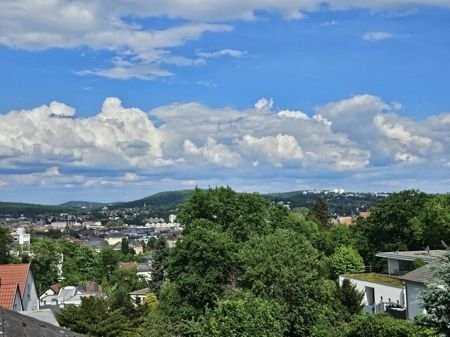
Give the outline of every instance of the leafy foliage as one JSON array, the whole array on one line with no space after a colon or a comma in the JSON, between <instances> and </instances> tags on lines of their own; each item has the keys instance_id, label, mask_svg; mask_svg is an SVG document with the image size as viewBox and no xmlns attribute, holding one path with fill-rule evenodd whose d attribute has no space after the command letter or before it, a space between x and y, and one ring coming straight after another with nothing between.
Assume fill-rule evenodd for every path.
<instances>
[{"instance_id":1,"label":"leafy foliage","mask_svg":"<svg viewBox=\"0 0 450 337\"><path fill-rule=\"evenodd\" d=\"M152 277L150 284L150 288L154 293L159 294L162 285L164 280L165 267L169 254L169 250L166 239L164 237L160 237L154 245L154 251L155 249L154 258L152 265L151 273Z\"/></svg>"},{"instance_id":2,"label":"leafy foliage","mask_svg":"<svg viewBox=\"0 0 450 337\"><path fill-rule=\"evenodd\" d=\"M428 284L426 289L421 293L421 300L425 308L427 313L417 318L422 325L423 325L435 328L445 336L450 336L450 255L450 251L447 251L432 267L432 278Z\"/></svg>"},{"instance_id":3,"label":"leafy foliage","mask_svg":"<svg viewBox=\"0 0 450 337\"><path fill-rule=\"evenodd\" d=\"M360 315L362 295L347 279L339 286L334 279L341 273L357 273L364 270L363 256L366 264L377 262L372 258L376 252L386 250L419 249L427 245L434 248L449 237L448 221L449 217L448 196L429 196L414 190L392 194L372 210L369 218L360 218L355 226L331 225L325 198L317 201L314 217L308 210L298 209L290 211L284 206L271 204L268 198L256 194L236 193L229 187L190 191L191 197L179 208L178 219L184 226L183 237L174 248L169 250L164 239L151 241L147 246L153 253L152 281L149 286L137 276L136 269L118 268L118 261L137 260L129 252L124 241L122 252L106 248L99 253L64 240L42 240L33 244L34 255L32 263L40 289L45 289L55 278L55 268L63 255L62 273L66 280L74 283L89 279L101 281L108 298L84 301L80 308L66 307L58 317L62 324L89 336L190 337L222 336L311 337L367 337L436 336L435 331L383 315ZM447 334L450 297L442 290L450 288L450 257L441 265L435 274L436 288L431 287L424 297L430 311L421 323ZM141 306L132 305L128 293L148 286L153 290ZM438 234L431 233L435 227Z\"/></svg>"},{"instance_id":4,"label":"leafy foliage","mask_svg":"<svg viewBox=\"0 0 450 337\"><path fill-rule=\"evenodd\" d=\"M367 219L359 218L354 229L354 233L358 240L358 250L368 264L379 264L380 260L375 258L375 254L380 251L395 251L423 249L422 244L423 240L418 234L417 226L413 219L421 213L426 202L429 198L426 194L415 190L408 190L393 194L381 202L371 211L371 215Z\"/></svg>"},{"instance_id":5,"label":"leafy foliage","mask_svg":"<svg viewBox=\"0 0 450 337\"><path fill-rule=\"evenodd\" d=\"M106 300L102 298L92 297L84 297L80 307L70 305L60 311L57 315L57 319L60 325L73 331L95 337L130 337L137 336L136 327L133 326L133 322L119 310L110 309Z\"/></svg>"},{"instance_id":6,"label":"leafy foliage","mask_svg":"<svg viewBox=\"0 0 450 337\"><path fill-rule=\"evenodd\" d=\"M342 337L433 337L431 336L438 337L432 330L421 328L408 321L396 319L384 314L377 314L373 315L363 314L355 317L342 335Z\"/></svg>"},{"instance_id":7,"label":"leafy foliage","mask_svg":"<svg viewBox=\"0 0 450 337\"><path fill-rule=\"evenodd\" d=\"M338 296L342 304L349 314L351 316L360 313L363 307L364 293L357 290L356 285L352 283L349 279L344 279L341 285L338 289Z\"/></svg>"},{"instance_id":8,"label":"leafy foliage","mask_svg":"<svg viewBox=\"0 0 450 337\"><path fill-rule=\"evenodd\" d=\"M318 254L305 237L288 230L277 230L272 234L253 238L243 245L239 253L239 260L243 270L239 279L240 285L245 289L249 289L256 295L275 299L286 306L286 316L288 320L288 335L293 336L306 336L311 335L315 324L319 323L322 319L332 318L331 307L328 301L333 297L326 284L325 280L318 273Z\"/></svg>"},{"instance_id":9,"label":"leafy foliage","mask_svg":"<svg viewBox=\"0 0 450 337\"><path fill-rule=\"evenodd\" d=\"M330 219L331 221L330 211L327 202L323 199L319 197L316 200L311 212L313 217L322 227L323 228L329 228L331 224Z\"/></svg>"},{"instance_id":10,"label":"leafy foliage","mask_svg":"<svg viewBox=\"0 0 450 337\"><path fill-rule=\"evenodd\" d=\"M216 229L214 225L204 220L192 222L189 232L175 248L169 262L167 272L171 285L162 292L160 300L171 302L170 307L177 310L178 315L183 318L196 317L204 311L205 307L213 305L217 298L223 294L233 266L233 256L234 246L229 235Z\"/></svg>"},{"instance_id":11,"label":"leafy foliage","mask_svg":"<svg viewBox=\"0 0 450 337\"><path fill-rule=\"evenodd\" d=\"M282 337L285 330L286 320L285 322L283 307L275 301L259 298L248 292L244 292L234 296L234 298L220 300L215 308L207 312L199 325L200 327L197 335L200 337L220 337L224 336L235 337L252 337L256 336L265 337Z\"/></svg>"},{"instance_id":12,"label":"leafy foliage","mask_svg":"<svg viewBox=\"0 0 450 337\"><path fill-rule=\"evenodd\" d=\"M412 221L415 231L416 236L424 247L428 246L432 249L443 249L442 242L443 241L450 244L450 194L445 195L439 195L428 199L425 203L421 211Z\"/></svg>"},{"instance_id":13,"label":"leafy foliage","mask_svg":"<svg viewBox=\"0 0 450 337\"><path fill-rule=\"evenodd\" d=\"M0 227L0 264L4 264L10 262L10 252L12 241L11 235L9 234L8 230L2 227Z\"/></svg>"},{"instance_id":14,"label":"leafy foliage","mask_svg":"<svg viewBox=\"0 0 450 337\"><path fill-rule=\"evenodd\" d=\"M57 282L59 273L58 270L58 265L61 261L61 254L59 250L57 241L49 239L43 239L32 244L33 255L31 261L31 267L35 280L38 293L40 294L47 290L50 285Z\"/></svg>"},{"instance_id":15,"label":"leafy foliage","mask_svg":"<svg viewBox=\"0 0 450 337\"><path fill-rule=\"evenodd\" d=\"M347 246L342 246L338 248L330 258L330 266L332 273L334 277L338 277L340 275L348 273L357 273L364 272L365 268L363 259L355 249L351 247Z\"/></svg>"}]
</instances>

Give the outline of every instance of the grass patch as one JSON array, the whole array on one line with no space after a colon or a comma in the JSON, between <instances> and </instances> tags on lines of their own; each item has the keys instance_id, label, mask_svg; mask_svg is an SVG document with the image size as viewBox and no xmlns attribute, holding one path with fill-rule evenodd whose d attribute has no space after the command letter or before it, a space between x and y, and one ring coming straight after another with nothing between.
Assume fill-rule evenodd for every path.
<instances>
[{"instance_id":1,"label":"grass patch","mask_svg":"<svg viewBox=\"0 0 450 337\"><path fill-rule=\"evenodd\" d=\"M343 275L346 277L369 282L379 283L387 285L401 287L403 286L400 280L396 278L390 277L387 275L380 274L374 273L361 273L359 274L349 274Z\"/></svg>"}]
</instances>

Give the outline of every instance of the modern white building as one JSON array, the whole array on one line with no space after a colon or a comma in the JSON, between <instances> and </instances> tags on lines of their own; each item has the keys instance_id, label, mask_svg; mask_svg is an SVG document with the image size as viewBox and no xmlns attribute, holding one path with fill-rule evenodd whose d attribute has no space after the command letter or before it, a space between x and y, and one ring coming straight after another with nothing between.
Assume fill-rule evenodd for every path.
<instances>
[{"instance_id":1,"label":"modern white building","mask_svg":"<svg viewBox=\"0 0 450 337\"><path fill-rule=\"evenodd\" d=\"M407 311L407 318L412 321L417 315L425 312L425 310L420 302L419 298L420 292L426 288L426 283L430 280L431 274L430 270L430 266L431 265L427 264L412 271L398 278L404 282L406 291Z\"/></svg>"},{"instance_id":2,"label":"modern white building","mask_svg":"<svg viewBox=\"0 0 450 337\"><path fill-rule=\"evenodd\" d=\"M12 235L14 242L22 246L23 245L29 245L30 243L30 234L27 234L26 229L23 227L18 227L15 232L12 233Z\"/></svg>"},{"instance_id":3,"label":"modern white building","mask_svg":"<svg viewBox=\"0 0 450 337\"><path fill-rule=\"evenodd\" d=\"M378 252L375 256L387 259L388 265L388 275L400 275L411 271L415 269L414 265L414 261L419 259L428 264L432 262L437 258L444 254L445 250L426 250L422 251L406 251L384 252Z\"/></svg>"},{"instance_id":4,"label":"modern white building","mask_svg":"<svg viewBox=\"0 0 450 337\"><path fill-rule=\"evenodd\" d=\"M41 307L46 308L63 308L68 305L80 306L82 297L100 296L101 289L98 286L94 289L86 289L86 287L72 286L67 286L60 289L58 293L52 293L51 289L50 289L40 297L40 303Z\"/></svg>"},{"instance_id":5,"label":"modern white building","mask_svg":"<svg viewBox=\"0 0 450 337\"><path fill-rule=\"evenodd\" d=\"M360 274L348 274L339 276L339 282L341 286L344 279L350 280L352 284L356 285L357 290L364 293L363 306L364 304L363 311L369 313L376 313L385 312L388 307L395 307L404 308L406 304L406 300L405 289L401 281L396 278L392 278L387 275L371 273L362 273Z\"/></svg>"}]
</instances>

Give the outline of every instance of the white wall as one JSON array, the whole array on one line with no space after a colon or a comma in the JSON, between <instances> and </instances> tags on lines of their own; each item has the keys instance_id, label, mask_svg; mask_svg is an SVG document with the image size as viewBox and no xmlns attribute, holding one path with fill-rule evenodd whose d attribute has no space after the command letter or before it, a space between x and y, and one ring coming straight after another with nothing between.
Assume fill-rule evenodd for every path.
<instances>
[{"instance_id":1,"label":"white wall","mask_svg":"<svg viewBox=\"0 0 450 337\"><path fill-rule=\"evenodd\" d=\"M388 270L389 274L398 274L399 272L400 267L399 266L399 261L395 259L388 259Z\"/></svg>"},{"instance_id":2,"label":"white wall","mask_svg":"<svg viewBox=\"0 0 450 337\"><path fill-rule=\"evenodd\" d=\"M369 303L366 291L366 287L374 289L374 293L375 307L379 304L383 302L387 302L391 299L391 302L398 303L403 306L405 305L405 291L403 287L399 287L386 285L378 283L371 282L354 279L350 277L344 276L339 276L339 284L342 285L342 281L346 278L356 285L357 290L364 292L365 295L362 303L366 306L364 311L371 312L372 306L369 306ZM377 311L376 307L374 311Z\"/></svg>"},{"instance_id":3,"label":"white wall","mask_svg":"<svg viewBox=\"0 0 450 337\"><path fill-rule=\"evenodd\" d=\"M423 307L419 304L418 298L419 294L420 291L426 288L424 285L413 283L409 283L409 281L406 285L407 302L408 308L407 306L407 311L408 319L410 320L414 320L414 317L419 314L423 313L424 311Z\"/></svg>"},{"instance_id":4,"label":"white wall","mask_svg":"<svg viewBox=\"0 0 450 337\"><path fill-rule=\"evenodd\" d=\"M16 291L15 297L12 310L15 311L23 311L23 309L21 299L19 293L19 291Z\"/></svg>"},{"instance_id":5,"label":"white wall","mask_svg":"<svg viewBox=\"0 0 450 337\"><path fill-rule=\"evenodd\" d=\"M25 285L24 293L22 296L23 307L25 311L28 311L39 310L39 299L31 270L30 269L28 276L27 281Z\"/></svg>"}]
</instances>

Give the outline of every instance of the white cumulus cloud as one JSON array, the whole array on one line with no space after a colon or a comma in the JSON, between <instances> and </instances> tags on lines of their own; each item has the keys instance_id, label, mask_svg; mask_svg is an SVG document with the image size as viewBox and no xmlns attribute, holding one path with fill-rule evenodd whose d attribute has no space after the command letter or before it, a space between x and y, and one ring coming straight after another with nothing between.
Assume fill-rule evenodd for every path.
<instances>
[{"instance_id":1,"label":"white cumulus cloud","mask_svg":"<svg viewBox=\"0 0 450 337\"><path fill-rule=\"evenodd\" d=\"M264 158L272 163L277 167L281 167L283 162L298 161L303 158L303 152L296 139L292 136L288 135L279 134L275 136L268 136L259 138L248 135L244 136L240 144L243 151L249 153L251 158L255 154L257 158Z\"/></svg>"},{"instance_id":2,"label":"white cumulus cloud","mask_svg":"<svg viewBox=\"0 0 450 337\"><path fill-rule=\"evenodd\" d=\"M200 147L197 146L192 142L188 139L184 141L184 152L188 155L196 156L200 156L208 162L221 167L226 167L228 168L237 166L240 160L240 155L236 153L229 150L225 145L217 143L218 142L214 139L209 136L204 146Z\"/></svg>"},{"instance_id":3,"label":"white cumulus cloud","mask_svg":"<svg viewBox=\"0 0 450 337\"><path fill-rule=\"evenodd\" d=\"M224 175L232 169L236 176L287 174L311 172L356 172L422 165L430 167L446 169L450 160L450 113L443 113L420 120L404 117L398 113L395 104L387 103L379 97L370 95L359 95L318 106L308 115L300 110L277 110L272 100L264 98L248 109L238 109L230 107L214 108L198 103L170 104L145 112L138 108L124 107L120 99L113 97L105 99L100 111L90 117L79 117L73 108L61 102L55 102L27 110L14 110L0 116L0 179L4 188L16 184L38 185L54 183L59 186L122 186L127 183L144 184L154 174L160 179L169 178L175 181L198 181Z\"/></svg>"}]
</instances>

